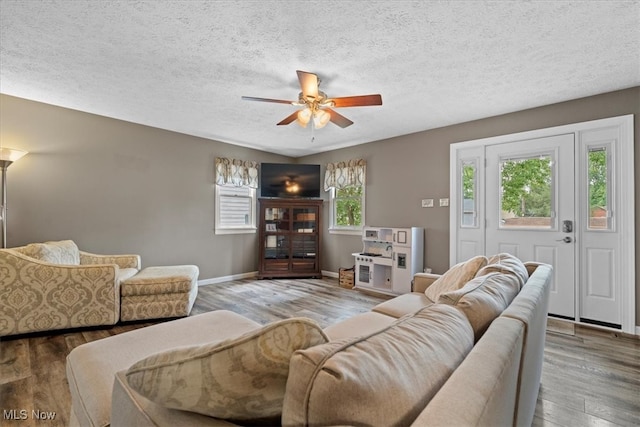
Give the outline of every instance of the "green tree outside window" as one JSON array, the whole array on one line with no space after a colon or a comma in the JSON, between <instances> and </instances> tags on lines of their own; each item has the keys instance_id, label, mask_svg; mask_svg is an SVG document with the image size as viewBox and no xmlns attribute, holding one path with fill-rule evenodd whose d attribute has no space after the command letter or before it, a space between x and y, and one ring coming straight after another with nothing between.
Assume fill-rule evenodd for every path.
<instances>
[{"instance_id":1,"label":"green tree outside window","mask_svg":"<svg viewBox=\"0 0 640 427\"><path fill-rule=\"evenodd\" d=\"M335 225L339 227L355 227L362 226L362 205L363 187L351 186L335 190Z\"/></svg>"}]
</instances>

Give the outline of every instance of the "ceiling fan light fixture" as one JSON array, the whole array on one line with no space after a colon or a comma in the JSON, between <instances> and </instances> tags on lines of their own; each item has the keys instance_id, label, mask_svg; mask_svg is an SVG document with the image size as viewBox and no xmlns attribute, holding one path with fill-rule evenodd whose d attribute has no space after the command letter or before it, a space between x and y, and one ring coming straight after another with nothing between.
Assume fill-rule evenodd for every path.
<instances>
[{"instance_id":1,"label":"ceiling fan light fixture","mask_svg":"<svg viewBox=\"0 0 640 427\"><path fill-rule=\"evenodd\" d=\"M317 109L313 116L313 122L315 129L319 129L325 126L330 120L330 114L325 111L321 109Z\"/></svg>"},{"instance_id":2,"label":"ceiling fan light fixture","mask_svg":"<svg viewBox=\"0 0 640 427\"><path fill-rule=\"evenodd\" d=\"M312 115L312 113L311 109L307 107L299 111L297 115L297 121L303 128L307 126L307 125L311 119Z\"/></svg>"}]
</instances>

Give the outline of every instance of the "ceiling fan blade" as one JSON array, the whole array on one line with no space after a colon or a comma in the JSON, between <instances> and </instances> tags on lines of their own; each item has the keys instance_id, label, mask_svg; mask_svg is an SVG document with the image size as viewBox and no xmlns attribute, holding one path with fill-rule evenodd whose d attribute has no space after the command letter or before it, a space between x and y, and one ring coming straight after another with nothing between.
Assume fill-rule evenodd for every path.
<instances>
[{"instance_id":1,"label":"ceiling fan blade","mask_svg":"<svg viewBox=\"0 0 640 427\"><path fill-rule=\"evenodd\" d=\"M275 99L263 98L255 97L241 96L242 100L257 101L265 102L278 103L289 104L290 106L295 101L291 101Z\"/></svg>"},{"instance_id":2,"label":"ceiling fan blade","mask_svg":"<svg viewBox=\"0 0 640 427\"><path fill-rule=\"evenodd\" d=\"M325 107L324 111L328 112L330 115L330 121L339 126L342 128L345 128L353 124L353 121L352 121L333 110Z\"/></svg>"},{"instance_id":3,"label":"ceiling fan blade","mask_svg":"<svg viewBox=\"0 0 640 427\"><path fill-rule=\"evenodd\" d=\"M291 123L297 119L298 111L295 111L295 112L288 116L277 124L278 125L287 125Z\"/></svg>"},{"instance_id":4,"label":"ceiling fan blade","mask_svg":"<svg viewBox=\"0 0 640 427\"><path fill-rule=\"evenodd\" d=\"M337 108L344 107L370 106L373 105L382 105L382 99L380 94L374 94L370 95L366 95L345 97L334 98L330 98L329 101L331 101L335 104L333 106Z\"/></svg>"},{"instance_id":5,"label":"ceiling fan blade","mask_svg":"<svg viewBox=\"0 0 640 427\"><path fill-rule=\"evenodd\" d=\"M301 89L304 97L311 97L315 100L318 96L318 78L316 74L311 73L303 71L297 70L297 73L300 84Z\"/></svg>"}]
</instances>

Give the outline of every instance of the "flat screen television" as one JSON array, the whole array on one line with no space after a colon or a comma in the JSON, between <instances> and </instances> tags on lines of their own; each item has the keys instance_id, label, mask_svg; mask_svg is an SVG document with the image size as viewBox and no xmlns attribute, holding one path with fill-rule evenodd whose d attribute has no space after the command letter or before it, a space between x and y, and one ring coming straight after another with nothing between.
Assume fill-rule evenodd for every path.
<instances>
[{"instance_id":1,"label":"flat screen television","mask_svg":"<svg viewBox=\"0 0 640 427\"><path fill-rule=\"evenodd\" d=\"M321 182L320 165L308 164L262 163L260 167L260 193L261 197L270 198L320 198L320 188Z\"/></svg>"}]
</instances>

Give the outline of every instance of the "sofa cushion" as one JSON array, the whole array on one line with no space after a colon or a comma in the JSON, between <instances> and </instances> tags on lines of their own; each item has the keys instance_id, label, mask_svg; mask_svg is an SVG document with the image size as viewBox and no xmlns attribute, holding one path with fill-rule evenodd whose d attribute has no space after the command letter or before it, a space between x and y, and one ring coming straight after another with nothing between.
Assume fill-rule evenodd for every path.
<instances>
[{"instance_id":1,"label":"sofa cushion","mask_svg":"<svg viewBox=\"0 0 640 427\"><path fill-rule=\"evenodd\" d=\"M508 253L500 253L489 258L487 265L483 267L476 273L476 277L483 276L493 272L509 274L514 274L519 280L521 288L528 279L529 275L528 270L524 263L515 256Z\"/></svg>"},{"instance_id":2,"label":"sofa cushion","mask_svg":"<svg viewBox=\"0 0 640 427\"><path fill-rule=\"evenodd\" d=\"M324 329L324 331L331 341L347 338L354 338L359 336L368 335L372 333L385 328L397 320L397 318L371 311L356 315L331 325Z\"/></svg>"},{"instance_id":3,"label":"sofa cushion","mask_svg":"<svg viewBox=\"0 0 640 427\"><path fill-rule=\"evenodd\" d=\"M291 355L296 350L328 342L326 335L314 321L302 318L292 318L273 323L234 339L196 346L174 349L150 356L132 365L127 372L127 379L132 388L148 399L167 407L199 413L222 419L245 420L265 419L279 415L281 411Z\"/></svg>"},{"instance_id":4,"label":"sofa cushion","mask_svg":"<svg viewBox=\"0 0 640 427\"><path fill-rule=\"evenodd\" d=\"M500 315L509 305L518 293L520 289L519 279L514 274L489 273L488 275L476 277L459 290L443 293L438 299L438 303L455 306L463 312L469 320L473 328L476 342L478 341L494 319Z\"/></svg>"},{"instance_id":5,"label":"sofa cushion","mask_svg":"<svg viewBox=\"0 0 640 427\"><path fill-rule=\"evenodd\" d=\"M476 256L464 262L458 263L452 267L434 282L425 290L425 294L432 302L436 302L440 294L442 293L459 289L469 281L474 278L479 269L487 265L487 258L484 256Z\"/></svg>"},{"instance_id":6,"label":"sofa cushion","mask_svg":"<svg viewBox=\"0 0 640 427\"><path fill-rule=\"evenodd\" d=\"M426 296L424 293L418 292L413 292L404 294L382 303L372 308L372 311L396 318L400 318L408 314L414 313L420 309L432 303Z\"/></svg>"},{"instance_id":7,"label":"sofa cushion","mask_svg":"<svg viewBox=\"0 0 640 427\"><path fill-rule=\"evenodd\" d=\"M386 328L362 337L335 341L295 352L291 361L282 415L282 425L409 425L471 350L473 345L473 332L468 321L460 311L450 306L432 304L411 315L398 319Z\"/></svg>"},{"instance_id":8,"label":"sofa cushion","mask_svg":"<svg viewBox=\"0 0 640 427\"><path fill-rule=\"evenodd\" d=\"M22 252L25 255L38 260L54 264L69 265L80 265L80 254L77 246L71 239L62 241L39 243L33 243L26 246Z\"/></svg>"}]
</instances>

